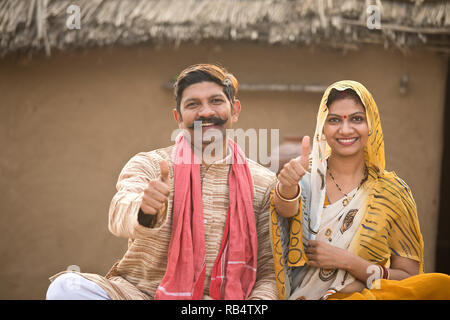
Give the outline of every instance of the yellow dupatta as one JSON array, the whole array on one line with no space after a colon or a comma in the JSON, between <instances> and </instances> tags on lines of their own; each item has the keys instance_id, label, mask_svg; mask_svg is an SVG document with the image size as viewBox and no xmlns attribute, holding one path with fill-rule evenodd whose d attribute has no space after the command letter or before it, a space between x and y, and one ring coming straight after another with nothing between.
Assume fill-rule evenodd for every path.
<instances>
[{"instance_id":1,"label":"yellow dupatta","mask_svg":"<svg viewBox=\"0 0 450 320\"><path fill-rule=\"evenodd\" d=\"M325 187L326 160L331 153L331 149L327 143L322 133L328 113L327 101L332 88L340 91L351 89L357 93L365 107L369 131L369 136L364 150L365 154L365 160L368 171L368 178L364 185L368 191L368 195L362 208L364 215L361 223L348 249L368 261L390 267L390 255L397 255L418 261L420 265L419 271L423 274L423 240L421 235L415 202L409 188L404 181L393 172L385 171L384 140L377 106L370 92L361 84L355 81L346 80L337 82L328 87L322 98L318 113L315 133L313 139L310 194L302 195L299 201L299 211L290 221L290 231L289 242L282 238L280 231L282 220L276 212L273 200L273 192L271 202L271 233L277 286L280 298L285 299L289 294L286 289L290 290L288 275L286 269L304 266L307 261L303 245L317 233L326 192ZM304 208L303 198L310 196L309 208ZM303 210L309 210L307 220L303 215Z\"/></svg>"}]
</instances>

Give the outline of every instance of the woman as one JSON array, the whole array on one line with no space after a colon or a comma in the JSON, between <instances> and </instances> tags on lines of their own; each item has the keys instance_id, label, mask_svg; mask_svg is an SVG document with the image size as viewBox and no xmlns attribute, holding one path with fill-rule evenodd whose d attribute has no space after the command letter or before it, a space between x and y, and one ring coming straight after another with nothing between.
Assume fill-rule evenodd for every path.
<instances>
[{"instance_id":1,"label":"woman","mask_svg":"<svg viewBox=\"0 0 450 320\"><path fill-rule=\"evenodd\" d=\"M423 273L423 242L418 220L415 203L409 188L394 172L385 171L384 142L377 107L371 95L363 85L354 81L340 81L330 86L325 92L320 105L313 142L312 152L309 157L309 137L302 140L302 156L292 160L283 167L278 176L278 181L272 196L271 227L276 276L280 299L348 299L450 298L450 277L442 274L416 275ZM408 290L420 287L420 290Z\"/></svg>"}]
</instances>

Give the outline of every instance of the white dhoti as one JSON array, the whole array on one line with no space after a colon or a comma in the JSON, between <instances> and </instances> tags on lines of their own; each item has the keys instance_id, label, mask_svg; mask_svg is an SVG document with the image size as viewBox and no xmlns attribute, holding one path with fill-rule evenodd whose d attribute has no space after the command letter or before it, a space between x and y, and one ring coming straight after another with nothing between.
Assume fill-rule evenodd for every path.
<instances>
[{"instance_id":1,"label":"white dhoti","mask_svg":"<svg viewBox=\"0 0 450 320\"><path fill-rule=\"evenodd\" d=\"M47 291L46 298L48 300L110 300L110 298L105 291L97 284L75 273L64 273L53 280Z\"/></svg>"}]
</instances>

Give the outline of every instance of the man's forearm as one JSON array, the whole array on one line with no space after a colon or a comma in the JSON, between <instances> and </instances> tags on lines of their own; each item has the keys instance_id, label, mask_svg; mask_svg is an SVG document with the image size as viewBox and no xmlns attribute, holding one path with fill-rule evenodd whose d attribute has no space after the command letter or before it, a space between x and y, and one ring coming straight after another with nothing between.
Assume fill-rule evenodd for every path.
<instances>
[{"instance_id":1,"label":"man's forearm","mask_svg":"<svg viewBox=\"0 0 450 320\"><path fill-rule=\"evenodd\" d=\"M112 200L110 207L109 214L109 218L108 225L110 232L119 237L129 238L133 238L134 230L137 224L139 226L138 217L138 212L140 208L140 196L137 194L126 192L118 192Z\"/></svg>"}]
</instances>

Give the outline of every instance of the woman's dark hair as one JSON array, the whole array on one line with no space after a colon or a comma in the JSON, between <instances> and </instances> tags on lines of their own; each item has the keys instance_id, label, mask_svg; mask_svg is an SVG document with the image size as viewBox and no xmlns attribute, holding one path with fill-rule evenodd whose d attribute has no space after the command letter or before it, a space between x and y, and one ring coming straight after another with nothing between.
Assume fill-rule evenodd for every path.
<instances>
[{"instance_id":1,"label":"woman's dark hair","mask_svg":"<svg viewBox=\"0 0 450 320\"><path fill-rule=\"evenodd\" d=\"M365 108L365 107L361 100L359 96L354 90L350 89L348 89L341 91L338 90L333 88L330 92L326 103L328 108L330 107L332 103L338 100L344 99L348 98L353 100L357 103L358 103Z\"/></svg>"}]
</instances>

